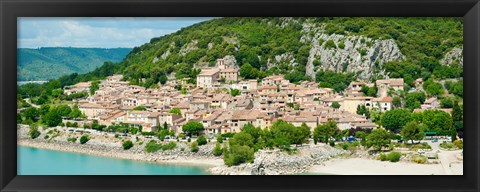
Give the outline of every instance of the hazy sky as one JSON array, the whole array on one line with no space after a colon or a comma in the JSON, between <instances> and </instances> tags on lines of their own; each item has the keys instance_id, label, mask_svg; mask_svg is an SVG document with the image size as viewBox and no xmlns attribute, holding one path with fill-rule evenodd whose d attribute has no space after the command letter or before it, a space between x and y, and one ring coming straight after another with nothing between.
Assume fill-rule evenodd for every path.
<instances>
[{"instance_id":1,"label":"hazy sky","mask_svg":"<svg viewBox=\"0 0 480 192\"><path fill-rule=\"evenodd\" d=\"M22 17L17 20L18 25L17 36L17 47L22 48L57 47L89 47L110 48L125 47L132 48L143 44L149 42L151 38L165 35L176 31L184 27L203 21L208 20L213 18L203 18L197 17L193 18L185 17L165 17L149 18L145 17L127 18L85 18L63 17L46 17L42 18L34 17Z\"/></svg>"}]
</instances>

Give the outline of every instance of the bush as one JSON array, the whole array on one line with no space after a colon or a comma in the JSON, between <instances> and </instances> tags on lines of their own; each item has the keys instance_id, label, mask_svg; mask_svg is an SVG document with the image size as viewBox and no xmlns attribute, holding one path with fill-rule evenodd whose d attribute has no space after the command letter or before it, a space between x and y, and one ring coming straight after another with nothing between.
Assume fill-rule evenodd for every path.
<instances>
[{"instance_id":1,"label":"bush","mask_svg":"<svg viewBox=\"0 0 480 192\"><path fill-rule=\"evenodd\" d=\"M387 161L387 155L383 153L381 153L378 158L378 160L383 161Z\"/></svg>"},{"instance_id":2,"label":"bush","mask_svg":"<svg viewBox=\"0 0 480 192\"><path fill-rule=\"evenodd\" d=\"M340 42L338 45L338 46L340 49L344 49L345 47L345 46L344 42Z\"/></svg>"},{"instance_id":3,"label":"bush","mask_svg":"<svg viewBox=\"0 0 480 192\"><path fill-rule=\"evenodd\" d=\"M215 148L213 150L213 154L214 156L218 156L222 155L223 151L220 146L220 144L221 143L217 142Z\"/></svg>"},{"instance_id":4,"label":"bush","mask_svg":"<svg viewBox=\"0 0 480 192\"><path fill-rule=\"evenodd\" d=\"M196 153L197 152L199 151L198 143L196 141L192 143L191 147L191 151Z\"/></svg>"},{"instance_id":5,"label":"bush","mask_svg":"<svg viewBox=\"0 0 480 192\"><path fill-rule=\"evenodd\" d=\"M28 133L31 139L34 139L40 136L41 134L39 130L38 132L38 127L35 125L31 125L30 128L29 133Z\"/></svg>"},{"instance_id":6,"label":"bush","mask_svg":"<svg viewBox=\"0 0 480 192\"><path fill-rule=\"evenodd\" d=\"M217 138L217 143L223 143L223 137L220 135L218 135Z\"/></svg>"},{"instance_id":7,"label":"bush","mask_svg":"<svg viewBox=\"0 0 480 192\"><path fill-rule=\"evenodd\" d=\"M199 136L196 141L197 141L197 142L199 146L207 144L207 142L206 138L202 135L203 136Z\"/></svg>"},{"instance_id":8,"label":"bush","mask_svg":"<svg viewBox=\"0 0 480 192\"><path fill-rule=\"evenodd\" d=\"M412 161L419 164L423 164L427 162L427 157L422 155L418 156L413 157Z\"/></svg>"},{"instance_id":9,"label":"bush","mask_svg":"<svg viewBox=\"0 0 480 192\"><path fill-rule=\"evenodd\" d=\"M189 138L188 137L187 142L191 142L191 138Z\"/></svg>"},{"instance_id":10,"label":"bush","mask_svg":"<svg viewBox=\"0 0 480 192\"><path fill-rule=\"evenodd\" d=\"M45 135L44 138L44 139L48 139L49 137L49 135Z\"/></svg>"},{"instance_id":11,"label":"bush","mask_svg":"<svg viewBox=\"0 0 480 192\"><path fill-rule=\"evenodd\" d=\"M329 144L330 146L334 147L335 146L335 142L334 141L330 141Z\"/></svg>"},{"instance_id":12,"label":"bush","mask_svg":"<svg viewBox=\"0 0 480 192\"><path fill-rule=\"evenodd\" d=\"M122 143L122 145L124 150L127 150L133 147L134 145L132 141L128 140Z\"/></svg>"},{"instance_id":13,"label":"bush","mask_svg":"<svg viewBox=\"0 0 480 192\"><path fill-rule=\"evenodd\" d=\"M455 147L456 146L452 143L444 142L446 143L440 143L440 147L443 148L447 149L451 149Z\"/></svg>"},{"instance_id":14,"label":"bush","mask_svg":"<svg viewBox=\"0 0 480 192\"><path fill-rule=\"evenodd\" d=\"M254 159L254 149L247 146L233 145L234 146L230 146L230 148L227 153L225 153L224 157L224 161L225 165L229 166L238 165L245 162L252 163Z\"/></svg>"},{"instance_id":15,"label":"bush","mask_svg":"<svg viewBox=\"0 0 480 192\"><path fill-rule=\"evenodd\" d=\"M80 143L83 144L87 143L90 139L89 140L88 136L85 136L85 135L80 138Z\"/></svg>"},{"instance_id":16,"label":"bush","mask_svg":"<svg viewBox=\"0 0 480 192\"><path fill-rule=\"evenodd\" d=\"M154 140L151 140L145 147L145 151L149 153L155 152L161 149L161 145L156 143Z\"/></svg>"},{"instance_id":17,"label":"bush","mask_svg":"<svg viewBox=\"0 0 480 192\"><path fill-rule=\"evenodd\" d=\"M347 150L349 148L349 144L347 143L343 143L342 142L341 147L343 150Z\"/></svg>"},{"instance_id":18,"label":"bush","mask_svg":"<svg viewBox=\"0 0 480 192\"><path fill-rule=\"evenodd\" d=\"M77 137L72 137L74 138L67 138L67 141L70 142L75 143L77 141Z\"/></svg>"},{"instance_id":19,"label":"bush","mask_svg":"<svg viewBox=\"0 0 480 192\"><path fill-rule=\"evenodd\" d=\"M463 140L456 140L452 143L459 149L463 149Z\"/></svg>"},{"instance_id":20,"label":"bush","mask_svg":"<svg viewBox=\"0 0 480 192\"><path fill-rule=\"evenodd\" d=\"M326 48L333 48L333 49L337 48L337 47L333 40L328 40L324 46Z\"/></svg>"},{"instance_id":21,"label":"bush","mask_svg":"<svg viewBox=\"0 0 480 192\"><path fill-rule=\"evenodd\" d=\"M171 150L175 148L176 147L176 143L174 142L170 142L167 144L161 146L162 150L166 151L167 150Z\"/></svg>"},{"instance_id":22,"label":"bush","mask_svg":"<svg viewBox=\"0 0 480 192\"><path fill-rule=\"evenodd\" d=\"M391 152L387 155L387 159L391 162L398 162L400 160L401 154L402 153L396 152Z\"/></svg>"}]
</instances>

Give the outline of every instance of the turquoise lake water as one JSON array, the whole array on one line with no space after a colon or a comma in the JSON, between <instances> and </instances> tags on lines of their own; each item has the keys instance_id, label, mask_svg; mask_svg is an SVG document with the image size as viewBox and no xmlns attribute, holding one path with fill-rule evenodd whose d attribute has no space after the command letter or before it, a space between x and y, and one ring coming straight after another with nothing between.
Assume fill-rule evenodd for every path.
<instances>
[{"instance_id":1,"label":"turquoise lake water","mask_svg":"<svg viewBox=\"0 0 480 192\"><path fill-rule=\"evenodd\" d=\"M17 146L17 171L18 175L206 175L210 174L205 169L205 167L197 166L172 165L168 165L145 162L95 156L77 153L64 152L51 150L20 146Z\"/></svg>"}]
</instances>

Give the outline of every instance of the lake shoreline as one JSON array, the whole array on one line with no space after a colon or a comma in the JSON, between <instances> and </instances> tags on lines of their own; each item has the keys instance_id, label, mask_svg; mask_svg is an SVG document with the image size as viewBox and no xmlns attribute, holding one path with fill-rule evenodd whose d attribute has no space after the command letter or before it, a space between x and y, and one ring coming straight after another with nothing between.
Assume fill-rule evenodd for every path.
<instances>
[{"instance_id":1,"label":"lake shoreline","mask_svg":"<svg viewBox=\"0 0 480 192\"><path fill-rule=\"evenodd\" d=\"M43 141L39 140L25 139L21 139L17 141L17 146L21 146L49 150L65 152L85 154L95 156L112 158L129 160L136 161L141 161L159 164L160 165L180 165L197 166L202 167L206 169L223 164L223 160L219 159L200 159L196 158L190 159L179 157L175 159L161 158L156 158L151 155L125 151L123 152L118 150L112 149L116 153L108 153L100 152L95 150L96 147L88 146L87 144L80 146L75 146L65 147L64 144L66 143L50 143Z\"/></svg>"}]
</instances>

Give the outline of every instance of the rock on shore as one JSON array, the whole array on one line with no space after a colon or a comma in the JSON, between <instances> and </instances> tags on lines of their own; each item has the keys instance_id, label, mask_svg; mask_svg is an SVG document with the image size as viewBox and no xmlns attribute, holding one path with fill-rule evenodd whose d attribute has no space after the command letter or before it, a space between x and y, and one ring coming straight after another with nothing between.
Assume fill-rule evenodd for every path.
<instances>
[{"instance_id":1,"label":"rock on shore","mask_svg":"<svg viewBox=\"0 0 480 192\"><path fill-rule=\"evenodd\" d=\"M292 154L278 150L261 150L255 153L254 163L243 164L229 167L224 165L215 167L209 169L213 174L226 175L278 175L297 174L306 172L314 165L318 165L332 157L347 153L346 151L337 149L332 147L320 144L321 145L306 145L298 149L298 151Z\"/></svg>"}]
</instances>

